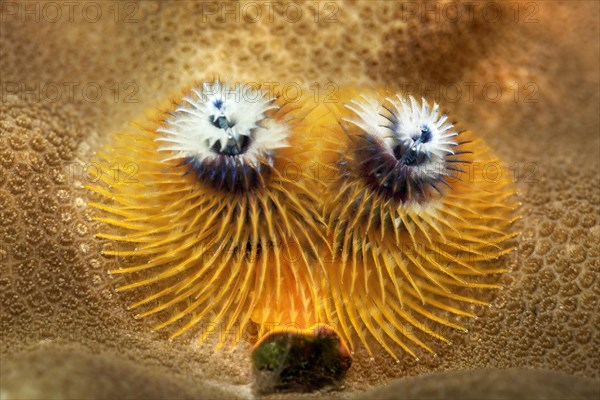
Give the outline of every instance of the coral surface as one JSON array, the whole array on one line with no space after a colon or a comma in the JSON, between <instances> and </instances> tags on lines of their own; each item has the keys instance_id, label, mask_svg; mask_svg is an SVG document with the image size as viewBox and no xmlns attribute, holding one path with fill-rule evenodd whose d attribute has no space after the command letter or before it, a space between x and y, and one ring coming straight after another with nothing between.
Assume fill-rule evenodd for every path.
<instances>
[{"instance_id":1,"label":"coral surface","mask_svg":"<svg viewBox=\"0 0 600 400\"><path fill-rule=\"evenodd\" d=\"M503 288L488 307L472 307L479 318L468 325L469 333L446 332L453 345L439 347L437 356L424 356L418 361L406 354L397 364L382 350L372 357L358 350L346 381L346 392L365 390L409 375L492 367L542 369L560 372L568 387L586 377L598 381L600 368L600 277L599 92L599 4L594 1L566 2L464 2L414 3L362 1L279 4L271 15L266 4L257 18L255 2L235 3L145 1L78 3L71 15L66 7L59 18L45 2L2 2L0 29L1 102L0 107L0 267L1 397L89 397L100 379L105 394L145 393L160 383L165 392L151 391L153 397L179 392L190 397L220 395L250 397L249 344L242 343L232 352L215 352L211 345L200 346L191 338L170 342L126 311L126 302L113 291L118 283L106 274L115 261L101 255L102 243L93 238L99 227L92 219L83 185L94 179L93 152L106 137L187 83L211 74L249 81L275 82L292 96L297 87L309 87L311 96L324 96L344 84L397 87L442 103L461 123L481 135L508 167L522 203L517 252L509 259L510 272L502 276ZM451 388L463 379L448 372L438 383ZM549 379L531 379L541 392ZM69 385L76 370L80 386ZM427 385L427 381L413 380L415 386ZM458 19L454 6L463 11Z\"/></svg>"}]
</instances>

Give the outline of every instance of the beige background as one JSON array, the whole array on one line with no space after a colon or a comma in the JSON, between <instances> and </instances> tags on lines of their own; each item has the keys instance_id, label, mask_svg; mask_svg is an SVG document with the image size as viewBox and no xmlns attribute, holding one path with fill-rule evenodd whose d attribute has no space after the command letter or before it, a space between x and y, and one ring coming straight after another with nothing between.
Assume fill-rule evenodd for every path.
<instances>
[{"instance_id":1,"label":"beige background","mask_svg":"<svg viewBox=\"0 0 600 400\"><path fill-rule=\"evenodd\" d=\"M480 318L469 323L470 334L451 334L452 346L436 343L438 357L425 355L417 362L406 355L397 365L382 352L372 360L359 348L341 397L409 375L421 375L436 371L476 370L489 385L475 385L469 374L454 373L398 383L418 394L443 395L460 389L472 394L502 391L502 384L518 388L517 376L529 376L527 371L486 373L485 367L548 369L568 375L530 376L533 393L548 389L548 382L555 382L568 393L590 396L589 388L597 388L600 368L599 261L600 155L599 114L599 6L596 1L478 2L453 23L455 2L402 4L376 1L297 3L287 7L276 2L271 23L267 5L258 19L256 2L233 4L164 1L146 2L80 2L72 11L58 2L61 15L44 2L3 2L1 11L0 66L2 89L0 108L0 284L1 375L0 394L3 398L109 396L150 397L251 396L248 344L217 354L208 344L197 346L191 335L171 343L126 311L124 299L114 293L112 280L105 272L114 261L100 256L101 244L92 237L97 228L85 203L87 193L80 187L88 179L83 171L102 139L190 82L217 74L225 78L312 86L321 83L320 97L336 87L325 84L403 87L416 84L432 91L422 94L439 101L461 124L479 133L513 169L522 203L518 253L507 259L513 270L502 278L505 286L488 309L474 308ZM462 89L461 99L452 100L456 86ZM406 393L401 387L383 389L395 394ZM475 85L473 99L468 97L468 85ZM496 101L494 88L500 88L502 97Z\"/></svg>"}]
</instances>

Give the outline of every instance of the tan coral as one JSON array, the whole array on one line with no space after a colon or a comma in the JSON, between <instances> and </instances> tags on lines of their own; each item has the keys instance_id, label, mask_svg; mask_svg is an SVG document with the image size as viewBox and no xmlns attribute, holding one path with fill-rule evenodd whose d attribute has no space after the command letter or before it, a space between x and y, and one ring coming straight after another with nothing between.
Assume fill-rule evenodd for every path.
<instances>
[{"instance_id":1,"label":"tan coral","mask_svg":"<svg viewBox=\"0 0 600 400\"><path fill-rule=\"evenodd\" d=\"M114 266L91 245L96 225L89 220L90 211L78 207L85 195L77 180L67 179L70 165L59 155L71 152L82 165L89 163L99 135L107 135L184 83L204 75L208 64L221 74L245 73L250 80L272 79L283 83L301 78L309 84L318 79L389 86L409 82L421 82L431 89L447 75L455 82L500 83L504 94L500 102L492 103L477 90L472 101L464 90L462 99L446 106L474 131L478 131L508 165L522 195L522 235L511 263L513 271L500 280L505 288L471 326L469 335L447 333L455 344L436 357L423 356L418 364L409 356L401 358L402 363L371 362L365 353L358 351L347 382L348 391L382 383L407 375L425 374L435 370L478 369L488 366L542 368L597 378L600 365L598 334L598 215L600 208L598 169L598 45L597 2L533 2L536 22L514 21L514 11L505 6L501 25L481 18L473 24L439 24L416 16L404 24L394 2L356 2L353 8L340 6L339 23L294 25L280 18L275 22L216 24L209 30L192 3L136 2L138 23L115 22L110 16L92 24L82 19L53 23L3 14L0 59L2 83L100 82L108 94L112 83L135 82L138 86L137 103L115 102L111 95L94 104L79 96L54 103L4 91L0 111L0 321L2 358L45 340L84 342L97 353L114 347L140 364L165 364L176 380L183 373L201 380L218 377L220 382L245 383L243 356L228 355L216 358L184 343L175 345L149 334L126 315L124 304L110 289L116 285L101 272ZM265 48L287 49L284 57L255 54L247 45L265 41ZM57 214L49 201L42 210L41 190L57 201ZM524 102L524 96L537 86L536 103ZM510 85L519 80L521 98L516 102ZM74 144L70 150L59 143L61 136ZM446 49L436 63L428 54L438 55L437 49ZM97 380L97 371L81 379ZM521 18L534 10L521 8ZM526 92L523 85L529 82L536 84ZM204 371L197 366L210 364L212 369ZM61 370L45 369L58 376ZM29 368L12 364L16 370ZM249 50L232 50L238 45Z\"/></svg>"}]
</instances>

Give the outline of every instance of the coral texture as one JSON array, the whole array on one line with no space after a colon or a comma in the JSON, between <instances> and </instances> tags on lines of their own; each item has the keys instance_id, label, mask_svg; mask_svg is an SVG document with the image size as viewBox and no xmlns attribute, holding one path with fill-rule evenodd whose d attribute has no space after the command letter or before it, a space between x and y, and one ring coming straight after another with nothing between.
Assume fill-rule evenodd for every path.
<instances>
[{"instance_id":1,"label":"coral texture","mask_svg":"<svg viewBox=\"0 0 600 400\"><path fill-rule=\"evenodd\" d=\"M93 152L107 136L180 87L212 73L241 80L286 83L291 97L295 81L311 87L309 95L325 97L339 86L348 84L396 87L444 104L464 125L481 135L507 165L522 202L519 245L509 264L511 271L499 280L504 287L487 308L474 306L471 311L480 317L468 325L469 333L447 332L452 344L435 356L424 356L417 362L408 354L395 363L382 353L357 352L347 378L347 391L361 390L406 376L432 372L495 367L541 368L597 379L600 370L599 257L600 228L599 127L599 5L596 1L564 2L505 3L493 2L503 13L497 21L490 21L491 10L485 1L459 7L473 11L454 22L442 14L445 3L438 3L440 18L420 12L425 3L410 12L399 2L301 2L298 21L276 8L271 22L266 6L261 18L227 16L204 9L201 2L142 1L123 4L117 17L109 8L114 2L100 2L104 16L92 21L82 16L82 2L70 23L66 8L60 21L52 23L40 12L37 19L2 3L0 54L2 97L0 107L0 318L3 397L18 398L21 392L9 384L9 376L19 376L23 386L34 380L30 365L47 365L47 369L56 369L54 357L40 350L40 357L28 358L24 352L73 342L96 354L119 354L138 365L153 371L150 375L131 375L131 385L143 388L159 374L182 384L198 385L216 379L223 385L248 385L248 347L242 343L234 352L215 352L211 346L198 346L192 341L169 342L126 312L126 302L113 293L117 282L105 274L115 262L101 255L101 245L92 237L99 227L92 219L84 186L94 179ZM91 383L114 367L106 364L80 376ZM81 365L75 358L63 358L64 365ZM90 396L85 384L74 397ZM94 87L103 89L101 98L94 98ZM67 386L56 390L65 396Z\"/></svg>"}]
</instances>

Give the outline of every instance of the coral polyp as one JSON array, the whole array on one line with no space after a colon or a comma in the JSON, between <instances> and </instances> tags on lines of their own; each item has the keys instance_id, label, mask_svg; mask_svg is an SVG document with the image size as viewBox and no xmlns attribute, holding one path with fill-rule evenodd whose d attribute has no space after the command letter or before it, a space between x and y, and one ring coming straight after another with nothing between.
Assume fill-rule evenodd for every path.
<instances>
[{"instance_id":1,"label":"coral polyp","mask_svg":"<svg viewBox=\"0 0 600 400\"><path fill-rule=\"evenodd\" d=\"M168 105L128 131L117 134L99 154L103 170L96 185L89 188L100 195L100 201L90 202L100 213L96 219L104 223L104 229L97 236L120 248L105 251L105 255L121 257L128 263L110 272L127 280L117 291L135 291L138 300L130 306L141 317L156 315L160 322L155 329L170 329L173 338L192 328L205 340L211 332L220 333L218 344L239 342L241 331L251 318L263 326L293 321L301 325L317 323L318 286L313 271L319 264L325 228L314 180L304 177L305 164L314 158L311 154L313 143L302 136L306 128L303 122L304 111L260 87L212 81L195 85ZM121 169L128 165L136 165L138 173L135 180L116 180L110 168L115 165Z\"/></svg>"},{"instance_id":2,"label":"coral polyp","mask_svg":"<svg viewBox=\"0 0 600 400\"><path fill-rule=\"evenodd\" d=\"M328 290L334 323L351 344L357 336L370 353L373 339L396 358L398 346L417 358L416 347L434 353L427 341L428 336L448 343L443 331L448 328L467 331L457 317L476 317L468 308L473 304L487 304L481 298L480 289L499 288L493 277L507 270L500 257L512 251L510 239L517 235L511 227L515 219L514 187L504 165L479 138L469 131L458 131L438 106L397 95L391 96L384 91L348 91L340 94L340 103L332 109L342 123L330 134L332 151L328 159L334 172L324 206L333 262L327 270Z\"/></svg>"}]
</instances>

